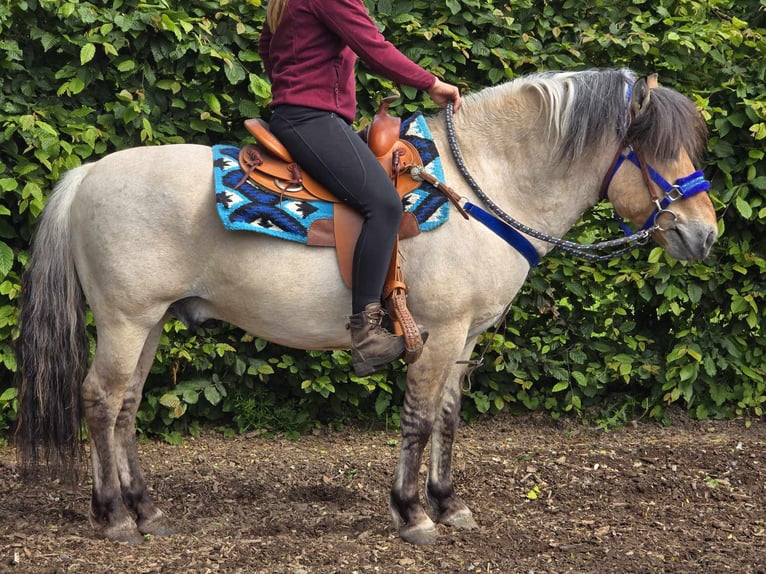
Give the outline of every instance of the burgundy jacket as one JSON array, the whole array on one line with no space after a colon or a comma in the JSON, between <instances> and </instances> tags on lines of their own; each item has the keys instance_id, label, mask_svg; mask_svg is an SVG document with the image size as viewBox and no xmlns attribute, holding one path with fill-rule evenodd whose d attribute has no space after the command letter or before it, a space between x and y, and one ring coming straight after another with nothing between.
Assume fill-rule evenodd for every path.
<instances>
[{"instance_id":1,"label":"burgundy jacket","mask_svg":"<svg viewBox=\"0 0 766 574\"><path fill-rule=\"evenodd\" d=\"M436 80L435 76L410 60L383 37L361 0L289 0L283 18L274 34L265 23L259 42L259 52L272 85L272 106L287 104L311 107L335 112L351 123L356 115L356 86L354 66L358 55L372 71L392 81L426 91L433 86Z\"/></svg>"}]
</instances>

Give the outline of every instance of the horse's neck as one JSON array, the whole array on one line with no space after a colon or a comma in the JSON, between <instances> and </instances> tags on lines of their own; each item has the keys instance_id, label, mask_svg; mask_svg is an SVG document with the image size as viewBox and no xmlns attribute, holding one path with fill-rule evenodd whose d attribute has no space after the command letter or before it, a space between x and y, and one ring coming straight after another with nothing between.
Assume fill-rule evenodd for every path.
<instances>
[{"instance_id":1,"label":"horse's neck","mask_svg":"<svg viewBox=\"0 0 766 574\"><path fill-rule=\"evenodd\" d=\"M584 211L596 203L602 179L608 168L615 150L591 150L587 157L575 159L572 164L555 158L551 145L545 141L546 130L537 125L538 118L531 118L522 109L495 115L482 108L482 115L466 107L455 115L456 135L465 166L487 196L511 216L534 229L554 235L564 235L577 221ZM447 139L444 117L440 114L429 122L442 158L448 185L480 205L484 204L465 182L454 161Z\"/></svg>"}]
</instances>

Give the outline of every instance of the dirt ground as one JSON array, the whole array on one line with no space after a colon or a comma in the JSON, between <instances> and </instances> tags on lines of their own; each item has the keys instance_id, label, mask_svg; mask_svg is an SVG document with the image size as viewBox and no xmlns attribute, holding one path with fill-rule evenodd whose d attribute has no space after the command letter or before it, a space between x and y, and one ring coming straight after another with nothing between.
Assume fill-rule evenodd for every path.
<instances>
[{"instance_id":1,"label":"dirt ground","mask_svg":"<svg viewBox=\"0 0 766 574\"><path fill-rule=\"evenodd\" d=\"M153 441L140 447L144 468L155 499L174 521L178 534L133 546L94 539L87 521L90 483L86 481L74 490L57 484L23 485L14 471L14 449L0 447L0 573L193 573L220 572L308 574L317 573L651 573L766 573L766 422L694 422L681 418L670 428L645 423L608 433L571 422L554 422L539 416L503 417L484 420L461 428L455 455L455 479L458 490L474 512L480 530L463 532L439 526L440 539L434 546L414 547L398 539L387 511L387 495L398 452L397 431L319 432L295 441L257 436L226 438L212 430L177 447Z\"/></svg>"}]
</instances>

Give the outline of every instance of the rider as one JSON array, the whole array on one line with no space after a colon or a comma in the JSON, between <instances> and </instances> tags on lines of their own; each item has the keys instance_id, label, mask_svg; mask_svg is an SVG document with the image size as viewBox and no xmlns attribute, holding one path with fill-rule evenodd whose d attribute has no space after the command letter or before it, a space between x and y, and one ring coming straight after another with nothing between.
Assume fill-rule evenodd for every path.
<instances>
[{"instance_id":1,"label":"rider","mask_svg":"<svg viewBox=\"0 0 766 574\"><path fill-rule=\"evenodd\" d=\"M403 209L394 185L374 155L351 126L356 112L356 88L354 70L357 55L374 72L396 82L426 91L434 102L442 107L453 101L455 111L460 107L460 93L457 87L442 81L410 60L383 37L361 0L269 0L266 19L259 42L259 52L272 85L272 106L271 130L305 171L362 215L364 220L354 253L352 277L352 314L349 321L355 372L361 376L374 372L402 355L404 350L403 337L392 334L382 326L383 311L381 297Z\"/></svg>"}]
</instances>

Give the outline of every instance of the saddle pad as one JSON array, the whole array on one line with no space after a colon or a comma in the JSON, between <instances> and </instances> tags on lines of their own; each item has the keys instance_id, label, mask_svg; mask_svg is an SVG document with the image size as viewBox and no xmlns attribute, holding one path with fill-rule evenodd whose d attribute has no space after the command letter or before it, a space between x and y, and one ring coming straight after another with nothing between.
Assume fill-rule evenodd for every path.
<instances>
[{"instance_id":1,"label":"saddle pad","mask_svg":"<svg viewBox=\"0 0 766 574\"><path fill-rule=\"evenodd\" d=\"M306 244L308 240L308 228L314 222L321 219L333 219L333 206L330 202L288 199L262 189L248 180L235 189L244 176L238 162L239 148L231 145L215 145L213 149L214 176L217 210L226 229L252 231ZM404 209L414 214L421 232L436 228L447 220L449 213L449 204L447 198L426 181L403 198ZM421 113L416 113L402 120L401 137L416 147L424 164L424 170L443 182L443 171L440 159L428 127Z\"/></svg>"}]
</instances>

